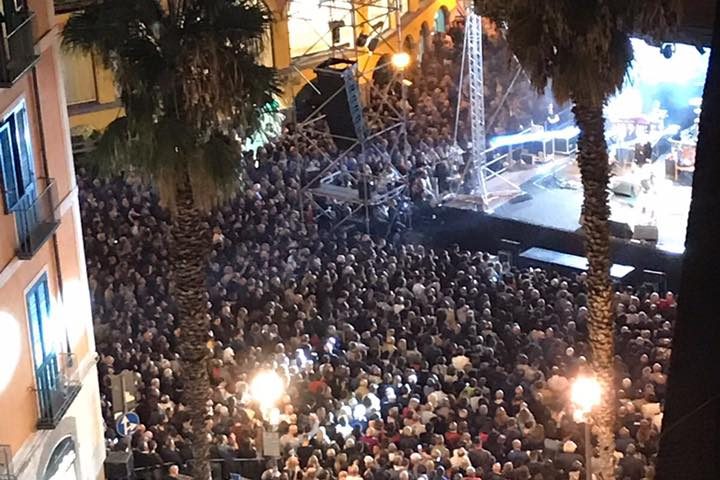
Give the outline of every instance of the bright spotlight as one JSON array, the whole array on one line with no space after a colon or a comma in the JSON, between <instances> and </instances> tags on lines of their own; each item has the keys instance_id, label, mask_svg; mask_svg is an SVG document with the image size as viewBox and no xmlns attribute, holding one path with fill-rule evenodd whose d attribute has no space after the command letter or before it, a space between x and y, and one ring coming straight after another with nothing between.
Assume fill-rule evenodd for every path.
<instances>
[{"instance_id":1,"label":"bright spotlight","mask_svg":"<svg viewBox=\"0 0 720 480\"><path fill-rule=\"evenodd\" d=\"M268 416L268 421L271 425L275 425L273 426L279 425L280 421L280 412L278 408L274 407L270 409Z\"/></svg>"},{"instance_id":2,"label":"bright spotlight","mask_svg":"<svg viewBox=\"0 0 720 480\"><path fill-rule=\"evenodd\" d=\"M392 65L398 70L403 70L409 66L410 62L410 57L408 53L404 52L398 52L393 55L391 61Z\"/></svg>"},{"instance_id":3,"label":"bright spotlight","mask_svg":"<svg viewBox=\"0 0 720 480\"><path fill-rule=\"evenodd\" d=\"M262 371L255 375L250 384L250 391L252 398L256 400L263 408L275 405L285 393L285 387L282 378L275 372L271 370Z\"/></svg>"},{"instance_id":4,"label":"bright spotlight","mask_svg":"<svg viewBox=\"0 0 720 480\"><path fill-rule=\"evenodd\" d=\"M588 414L590 411L600 403L602 395L602 389L600 384L595 378L589 377L578 377L573 383L571 387L571 400L577 410L584 415Z\"/></svg>"}]
</instances>

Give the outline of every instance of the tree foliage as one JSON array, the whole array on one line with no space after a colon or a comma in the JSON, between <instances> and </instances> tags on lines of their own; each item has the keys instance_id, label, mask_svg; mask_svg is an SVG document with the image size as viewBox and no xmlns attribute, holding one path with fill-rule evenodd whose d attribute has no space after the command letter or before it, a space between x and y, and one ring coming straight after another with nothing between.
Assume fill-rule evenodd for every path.
<instances>
[{"instance_id":1,"label":"tree foliage","mask_svg":"<svg viewBox=\"0 0 720 480\"><path fill-rule=\"evenodd\" d=\"M549 83L557 100L563 102L570 100L585 102L591 105L602 104L621 88L628 68L633 59L630 36L651 37L661 36L678 23L679 0L478 0L479 12L506 28L508 42L535 87L542 92Z\"/></svg>"},{"instance_id":2,"label":"tree foliage","mask_svg":"<svg viewBox=\"0 0 720 480\"><path fill-rule=\"evenodd\" d=\"M263 46L262 40L271 20L269 12L258 2L250 0L169 0L161 3L157 0L107 0L92 5L69 19L63 31L63 48L94 54L113 74L126 115L113 121L102 134L94 158L102 169L120 171L130 168L156 183L164 203L173 210L176 183L185 168L190 172L194 199L198 206L207 208L218 199L231 194L239 177L240 139L251 135L259 126L260 116L279 89L276 71L257 63Z\"/></svg>"}]
</instances>

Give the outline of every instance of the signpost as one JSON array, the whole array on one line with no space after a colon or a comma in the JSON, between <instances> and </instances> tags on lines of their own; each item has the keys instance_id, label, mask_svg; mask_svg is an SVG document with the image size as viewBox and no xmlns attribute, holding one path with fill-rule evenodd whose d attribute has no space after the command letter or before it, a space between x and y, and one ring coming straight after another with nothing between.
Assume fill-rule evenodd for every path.
<instances>
[{"instance_id":1,"label":"signpost","mask_svg":"<svg viewBox=\"0 0 720 480\"><path fill-rule=\"evenodd\" d=\"M280 449L279 435L277 432L273 432L263 431L262 440L263 438L263 454L268 457L280 457L281 454Z\"/></svg>"},{"instance_id":2,"label":"signpost","mask_svg":"<svg viewBox=\"0 0 720 480\"><path fill-rule=\"evenodd\" d=\"M129 412L121 416L116 425L116 430L119 435L123 437L130 435L137 429L140 423L139 416L134 412Z\"/></svg>"}]
</instances>

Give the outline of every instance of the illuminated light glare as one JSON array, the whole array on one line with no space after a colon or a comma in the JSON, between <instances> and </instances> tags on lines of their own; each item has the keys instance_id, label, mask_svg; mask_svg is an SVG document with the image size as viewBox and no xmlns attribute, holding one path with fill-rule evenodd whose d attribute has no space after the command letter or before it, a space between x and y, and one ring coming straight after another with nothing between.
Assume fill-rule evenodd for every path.
<instances>
[{"instance_id":1,"label":"illuminated light glare","mask_svg":"<svg viewBox=\"0 0 720 480\"><path fill-rule=\"evenodd\" d=\"M410 57L408 53L404 52L398 52L392 55L391 63L394 67L399 70L403 70L409 66L410 62Z\"/></svg>"},{"instance_id":2,"label":"illuminated light glare","mask_svg":"<svg viewBox=\"0 0 720 480\"><path fill-rule=\"evenodd\" d=\"M0 336L0 365L3 365L0 369L0 393L2 393L11 381L15 373L20 358L22 341L20 329L14 317L4 312L0 312L0 331L2 331L2 336Z\"/></svg>"},{"instance_id":3,"label":"illuminated light glare","mask_svg":"<svg viewBox=\"0 0 720 480\"><path fill-rule=\"evenodd\" d=\"M274 371L267 370L258 373L252 380L250 386L250 391L252 398L256 400L263 408L268 408L276 404L285 393L285 387L282 378Z\"/></svg>"},{"instance_id":4,"label":"illuminated light glare","mask_svg":"<svg viewBox=\"0 0 720 480\"><path fill-rule=\"evenodd\" d=\"M600 384L595 378L589 377L578 377L573 383L571 387L571 400L575 407L583 414L587 414L600 403L602 395L602 389Z\"/></svg>"},{"instance_id":5,"label":"illuminated light glare","mask_svg":"<svg viewBox=\"0 0 720 480\"><path fill-rule=\"evenodd\" d=\"M280 412L278 408L274 407L269 410L268 417L268 421L271 425L275 426L279 424L280 422Z\"/></svg>"}]
</instances>

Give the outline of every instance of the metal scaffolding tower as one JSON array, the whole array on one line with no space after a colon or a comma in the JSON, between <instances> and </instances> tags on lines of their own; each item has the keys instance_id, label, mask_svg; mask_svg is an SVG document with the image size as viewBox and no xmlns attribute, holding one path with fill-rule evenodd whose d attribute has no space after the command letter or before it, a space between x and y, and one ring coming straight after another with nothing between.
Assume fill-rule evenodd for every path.
<instances>
[{"instance_id":1,"label":"metal scaffolding tower","mask_svg":"<svg viewBox=\"0 0 720 480\"><path fill-rule=\"evenodd\" d=\"M409 190L409 178L393 167L381 176L371 174L365 162L369 156L380 152L376 147L383 138L395 136L401 145L402 159L407 158L407 102L405 71L393 69L388 57L402 49L401 0L319 0L317 8L327 8L331 11L346 12L350 22L331 21L326 32L317 32L318 38L312 45L323 43L330 48L323 54L317 54L332 63L336 58L352 62L353 66L342 73L343 82L336 91L322 92L301 70L301 65L307 66L307 59L291 65L318 97L322 96L326 99L313 107L312 111L297 122L297 132L311 144L316 145L318 136L330 137L336 142L341 141L339 153L331 157L320 149L325 165L320 171L311 174L303 186L300 198L312 207L316 218L324 217L332 222L336 228L354 218L364 217L365 230L369 230L373 212L386 212L390 222L388 234L397 218L398 205L404 204ZM353 138L330 134L323 109L338 95L347 96L349 111L357 135ZM338 43L337 28L351 28L353 33L352 45ZM369 107L373 110L387 112L380 127L364 115ZM344 164L351 156L358 160L358 168L350 172ZM304 12L295 19L312 22L310 12ZM374 57L381 57L375 50L384 51L386 62L376 62ZM378 75L385 76L386 82L376 82ZM300 110L296 95L295 113ZM371 6L376 14L369 14ZM333 41L326 41L329 33ZM319 76L322 69L314 69ZM383 185L375 190L373 185Z\"/></svg>"},{"instance_id":2,"label":"metal scaffolding tower","mask_svg":"<svg viewBox=\"0 0 720 480\"><path fill-rule=\"evenodd\" d=\"M482 43L482 26L481 17L471 11L466 20L466 28L464 49L467 53L469 76L469 94L472 150L470 163L475 180L483 199L487 199L488 194L484 171L486 160L485 154L486 142L484 95L483 48Z\"/></svg>"},{"instance_id":3,"label":"metal scaffolding tower","mask_svg":"<svg viewBox=\"0 0 720 480\"><path fill-rule=\"evenodd\" d=\"M455 122L455 142L457 147L458 133L463 96L467 99L469 106L470 135L469 158L461 175L461 180L458 189L469 185L472 195L462 195L464 204L474 200L483 211L492 210L493 201L503 197L514 197L523 191L506 177L507 168L503 166L506 156L496 156L490 159L488 157L495 152L487 147L484 84L483 37L482 18L469 7L465 25L465 32L459 80L457 108ZM517 79L518 72L509 86L508 93ZM453 196L458 197L460 191L454 191ZM492 122L498 112L494 112Z\"/></svg>"}]
</instances>

